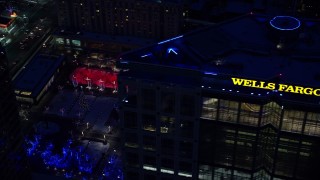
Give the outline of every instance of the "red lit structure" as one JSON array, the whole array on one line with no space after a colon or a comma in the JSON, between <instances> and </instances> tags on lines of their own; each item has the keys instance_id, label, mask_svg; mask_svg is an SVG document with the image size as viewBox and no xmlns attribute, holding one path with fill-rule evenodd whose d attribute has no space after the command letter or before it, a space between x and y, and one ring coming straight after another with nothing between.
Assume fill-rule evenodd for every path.
<instances>
[{"instance_id":1,"label":"red lit structure","mask_svg":"<svg viewBox=\"0 0 320 180\"><path fill-rule=\"evenodd\" d=\"M76 81L78 84L85 85L88 83L88 79L90 80L92 85L99 86L103 85L106 89L107 88L117 89L118 84L117 83L117 73L105 71L105 70L91 68L81 67L79 68L78 68L71 74L70 78L72 81Z\"/></svg>"}]
</instances>

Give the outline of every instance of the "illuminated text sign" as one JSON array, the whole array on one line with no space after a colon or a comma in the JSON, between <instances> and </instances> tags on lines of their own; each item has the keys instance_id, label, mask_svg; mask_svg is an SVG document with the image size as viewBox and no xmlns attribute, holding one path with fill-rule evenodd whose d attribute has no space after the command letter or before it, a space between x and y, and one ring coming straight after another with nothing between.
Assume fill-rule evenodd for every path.
<instances>
[{"instance_id":1,"label":"illuminated text sign","mask_svg":"<svg viewBox=\"0 0 320 180\"><path fill-rule=\"evenodd\" d=\"M292 93L309 95L320 96L320 89L314 89L316 88L298 86L285 84L276 84L278 83L260 81L247 79L237 78L231 78L234 85L250 87L255 88L257 88L269 90L276 90L278 91Z\"/></svg>"}]
</instances>

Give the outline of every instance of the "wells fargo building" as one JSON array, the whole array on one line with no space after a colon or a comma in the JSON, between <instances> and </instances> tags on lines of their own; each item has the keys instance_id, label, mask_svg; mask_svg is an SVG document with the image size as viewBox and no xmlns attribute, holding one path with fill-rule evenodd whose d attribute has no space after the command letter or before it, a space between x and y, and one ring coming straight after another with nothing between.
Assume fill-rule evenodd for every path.
<instances>
[{"instance_id":1,"label":"wells fargo building","mask_svg":"<svg viewBox=\"0 0 320 180\"><path fill-rule=\"evenodd\" d=\"M320 64L319 43L319 23L287 16L267 17L250 14L245 16L185 35L179 36L139 50L123 55L118 65L122 70L119 76L120 112L123 136L122 140L126 179L292 179L312 179L320 169L320 97L320 74L318 70Z\"/></svg>"}]
</instances>

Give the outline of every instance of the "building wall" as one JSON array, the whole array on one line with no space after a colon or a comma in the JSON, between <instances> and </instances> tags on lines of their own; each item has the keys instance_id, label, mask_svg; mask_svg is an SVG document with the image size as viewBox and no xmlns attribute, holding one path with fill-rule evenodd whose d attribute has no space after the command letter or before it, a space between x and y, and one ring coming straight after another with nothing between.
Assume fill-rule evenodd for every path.
<instances>
[{"instance_id":1,"label":"building wall","mask_svg":"<svg viewBox=\"0 0 320 180\"><path fill-rule=\"evenodd\" d=\"M198 169L196 162L198 161L198 146L199 108L194 105L200 103L199 94L198 90L189 87L175 86L158 82L148 82L144 80L138 80L120 77L119 82L119 88L120 100L123 102L120 108L120 117L122 120L122 141L123 147L122 151L124 159L126 172L125 177L129 179L189 179L192 177L197 177Z\"/></svg>"},{"instance_id":2,"label":"building wall","mask_svg":"<svg viewBox=\"0 0 320 180\"><path fill-rule=\"evenodd\" d=\"M11 84L11 80L9 76L9 72L6 65L5 58L5 54L0 53L0 58L0 120L0 173L1 179L19 180L20 179L30 179L30 175L27 170L29 170L26 156L23 147L22 147L24 142L20 126L19 114L17 109L17 105ZM5 52L2 51L0 46L0 52Z\"/></svg>"},{"instance_id":3,"label":"building wall","mask_svg":"<svg viewBox=\"0 0 320 180\"><path fill-rule=\"evenodd\" d=\"M159 39L172 37L182 32L183 20L183 6L180 4L163 2L161 3L139 0L70 0L60 0L58 4L59 8L58 19L59 17L59 26L76 30L81 30L100 33L104 33L111 35L132 36Z\"/></svg>"},{"instance_id":4,"label":"building wall","mask_svg":"<svg viewBox=\"0 0 320 180\"><path fill-rule=\"evenodd\" d=\"M179 83L165 83L165 81L149 80L133 75L124 75L120 73L119 79L120 117L122 124L122 136L123 154L125 165L126 179L202 179L206 180L226 178L231 179L309 179L317 173L316 167L320 159L318 153L320 146L320 129L319 122L320 113L306 110L302 105L294 109L288 105L283 106L267 98L248 99L237 94L223 93L202 89L192 85L185 86ZM149 74L153 69L139 69L148 77L153 76L157 78L159 74ZM167 76L175 70L163 70ZM132 67L128 72L139 70ZM172 78L178 75L172 74Z\"/></svg>"},{"instance_id":5,"label":"building wall","mask_svg":"<svg viewBox=\"0 0 320 180\"><path fill-rule=\"evenodd\" d=\"M245 103L246 100L240 101L228 99L220 95L204 96L203 99L202 112L200 125L199 170L201 179L222 178L222 177L235 178L258 179L262 177L292 178L299 179L307 179L315 175L313 169L319 159L318 155L320 128L317 122L320 116L319 112L313 112L291 109L281 106L274 102L262 102L257 100L257 104L251 103ZM209 146L207 142L211 142Z\"/></svg>"}]
</instances>

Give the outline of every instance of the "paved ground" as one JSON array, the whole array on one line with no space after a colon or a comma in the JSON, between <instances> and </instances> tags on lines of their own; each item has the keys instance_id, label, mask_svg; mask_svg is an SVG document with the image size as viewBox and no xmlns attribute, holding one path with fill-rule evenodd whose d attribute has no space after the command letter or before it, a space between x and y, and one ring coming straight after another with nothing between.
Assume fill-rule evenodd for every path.
<instances>
[{"instance_id":1,"label":"paved ground","mask_svg":"<svg viewBox=\"0 0 320 180\"><path fill-rule=\"evenodd\" d=\"M44 114L53 114L58 116L65 117L68 119L78 119L78 123L83 123L89 128L93 131L105 134L109 132L111 127L110 128L105 125L110 116L111 112L113 109L118 99L111 97L97 97L93 95L85 95L83 92L79 91L65 90L61 90L44 109Z\"/></svg>"}]
</instances>

